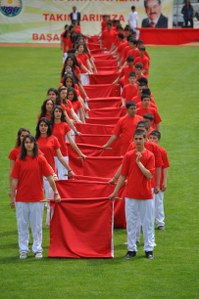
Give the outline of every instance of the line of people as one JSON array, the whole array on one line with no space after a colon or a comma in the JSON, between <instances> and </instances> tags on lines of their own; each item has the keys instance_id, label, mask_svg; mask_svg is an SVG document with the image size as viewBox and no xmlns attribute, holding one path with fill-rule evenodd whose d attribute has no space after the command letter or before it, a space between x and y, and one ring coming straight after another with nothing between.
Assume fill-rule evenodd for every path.
<instances>
[{"instance_id":1,"label":"line of people","mask_svg":"<svg viewBox=\"0 0 199 299\"><path fill-rule=\"evenodd\" d=\"M35 138L31 135L28 129L22 128L18 131L16 147L9 153L10 165L10 185L11 207L16 206L17 215L19 250L21 259L27 258L29 250L28 245L29 241L28 224L30 222L33 238L32 250L36 258L42 258L42 206L41 202L44 198L42 194L42 185L44 185L46 200L54 197L56 202L60 202L60 195L53 180L72 178L76 175L70 165L67 141L82 160L87 158L75 142L75 136L82 134L78 130L78 124L85 125L89 118L89 102L91 98L88 94L89 75L98 73L97 61L98 55L111 55L117 62L115 70L117 77L112 84L119 86L121 97L121 108L125 115L121 117L115 125L111 136L105 144L101 146L104 151L108 150L115 140L119 139L119 147L116 155L125 155L120 177L120 169L109 183L114 183L119 178L115 191L110 195L110 199L116 197L119 189L127 178L128 201L126 199L126 212L128 244L127 258L135 257L137 251L136 238L142 226L145 242L144 247L147 258L153 258L153 250L155 242L154 231L154 211L156 211L156 221L159 229L164 229L163 195L167 184L167 172L169 165L166 152L156 145L160 140L160 125L161 119L153 96L148 86L148 79L150 63L149 55L141 40L135 40L135 34L128 25L124 29L119 25L108 20L102 22L102 31L100 35L92 38L86 37L76 30L76 25L66 26L61 36L61 44L64 60L58 89L50 87L47 92L47 98L42 104L37 124ZM49 225L50 213L50 208L47 204L47 225ZM134 134L134 144L129 145ZM155 193L156 210L153 201ZM135 187L136 193L130 192ZM152 141L146 142L148 136ZM132 156L134 162L130 163ZM36 215L40 215L38 221ZM132 204L134 200L136 207ZM96 88L96 94L95 99L98 93ZM156 177L153 175L156 170ZM145 204L150 203L149 207ZM152 195L152 186L154 190Z\"/></svg>"}]
</instances>

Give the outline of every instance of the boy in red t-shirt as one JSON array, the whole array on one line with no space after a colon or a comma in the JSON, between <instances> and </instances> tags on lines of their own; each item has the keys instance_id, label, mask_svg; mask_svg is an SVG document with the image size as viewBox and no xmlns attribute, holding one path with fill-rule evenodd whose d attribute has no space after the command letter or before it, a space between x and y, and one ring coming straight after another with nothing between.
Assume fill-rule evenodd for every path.
<instances>
[{"instance_id":1,"label":"boy in red t-shirt","mask_svg":"<svg viewBox=\"0 0 199 299\"><path fill-rule=\"evenodd\" d=\"M130 72L128 76L129 84L126 84L124 87L121 95L122 99L121 98L122 103L122 107L126 107L125 106L128 102L132 101L133 97L135 97L138 93L138 88L136 82L136 77L135 72Z\"/></svg>"},{"instance_id":2,"label":"boy in red t-shirt","mask_svg":"<svg viewBox=\"0 0 199 299\"><path fill-rule=\"evenodd\" d=\"M160 147L162 157L163 165L161 169L161 175L160 188L160 192L156 194L155 195L155 218L158 229L159 230L164 230L165 225L164 200L164 192L166 191L167 187L168 167L169 169L170 164L168 158L166 150L162 147L159 146L159 149ZM159 131L155 130L151 132L150 136L150 140L156 144L160 145L159 144L161 138L161 134Z\"/></svg>"},{"instance_id":3,"label":"boy in red t-shirt","mask_svg":"<svg viewBox=\"0 0 199 299\"><path fill-rule=\"evenodd\" d=\"M140 217L144 238L144 247L146 258L153 259L154 239L154 205L151 182L155 167L155 159L153 154L144 147L144 144L146 140L146 136L144 130L135 130L134 137L135 149L127 153L124 157L120 176L116 186L112 194L108 197L112 199L116 197L126 178L128 178L126 189L125 206L127 226L128 247L128 251L124 258L129 259L136 256L137 248L136 242L137 222L138 218Z\"/></svg>"},{"instance_id":4,"label":"boy in red t-shirt","mask_svg":"<svg viewBox=\"0 0 199 299\"><path fill-rule=\"evenodd\" d=\"M148 94L143 93L141 97L142 106L138 107L137 112L138 115L143 116L148 113L153 115L154 117L154 121L152 126L156 129L159 130L160 128L160 123L162 120L157 110L157 108L151 107L150 104L151 100L150 99L150 95Z\"/></svg>"}]
</instances>

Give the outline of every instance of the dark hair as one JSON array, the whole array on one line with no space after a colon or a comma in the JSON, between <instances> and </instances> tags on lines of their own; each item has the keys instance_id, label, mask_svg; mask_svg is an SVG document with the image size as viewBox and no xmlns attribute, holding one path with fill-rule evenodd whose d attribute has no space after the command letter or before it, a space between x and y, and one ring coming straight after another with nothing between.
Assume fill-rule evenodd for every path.
<instances>
[{"instance_id":1,"label":"dark hair","mask_svg":"<svg viewBox=\"0 0 199 299\"><path fill-rule=\"evenodd\" d=\"M161 134L158 130L154 130L150 133L150 137L151 135L156 136L160 141L161 137Z\"/></svg>"},{"instance_id":2,"label":"dark hair","mask_svg":"<svg viewBox=\"0 0 199 299\"><path fill-rule=\"evenodd\" d=\"M140 129L138 128L143 127L148 131L149 127L148 129L148 125L143 119L141 122L140 120L137 124L136 129Z\"/></svg>"},{"instance_id":3,"label":"dark hair","mask_svg":"<svg viewBox=\"0 0 199 299\"><path fill-rule=\"evenodd\" d=\"M123 33L119 33L118 36L118 38L124 40L125 38L124 34Z\"/></svg>"},{"instance_id":4,"label":"dark hair","mask_svg":"<svg viewBox=\"0 0 199 299\"><path fill-rule=\"evenodd\" d=\"M128 109L133 106L136 107L136 103L133 101L129 101L126 105L126 109Z\"/></svg>"},{"instance_id":5,"label":"dark hair","mask_svg":"<svg viewBox=\"0 0 199 299\"><path fill-rule=\"evenodd\" d=\"M67 89L67 99L68 97L69 92L73 92L74 96L72 101L70 102L78 101L78 97L76 91L73 87L71 87Z\"/></svg>"},{"instance_id":6,"label":"dark hair","mask_svg":"<svg viewBox=\"0 0 199 299\"><path fill-rule=\"evenodd\" d=\"M141 45L139 46L139 50L144 51L146 50L145 46Z\"/></svg>"},{"instance_id":7,"label":"dark hair","mask_svg":"<svg viewBox=\"0 0 199 299\"><path fill-rule=\"evenodd\" d=\"M147 4L148 0L144 0L144 7L147 8ZM158 3L161 4L161 0L157 0Z\"/></svg>"},{"instance_id":8,"label":"dark hair","mask_svg":"<svg viewBox=\"0 0 199 299\"><path fill-rule=\"evenodd\" d=\"M139 84L140 83L145 83L143 84L148 85L148 81L147 78L143 77L142 77L137 80Z\"/></svg>"},{"instance_id":9,"label":"dark hair","mask_svg":"<svg viewBox=\"0 0 199 299\"><path fill-rule=\"evenodd\" d=\"M64 87L65 86L66 88L66 82L68 78L70 78L72 82L72 87L76 86L75 85L75 81L73 76L69 74L68 74L65 76L64 77L62 81Z\"/></svg>"},{"instance_id":10,"label":"dark hair","mask_svg":"<svg viewBox=\"0 0 199 299\"><path fill-rule=\"evenodd\" d=\"M135 66L135 68L138 68L143 69L143 64L141 63L136 63Z\"/></svg>"},{"instance_id":11,"label":"dark hair","mask_svg":"<svg viewBox=\"0 0 199 299\"><path fill-rule=\"evenodd\" d=\"M29 134L25 136L21 145L20 157L18 157L22 160L26 160L25 159L27 155L27 151L25 147L25 143L26 139L30 139L30 141L34 143L33 154L33 158L36 158L38 155L38 145L35 138L31 135Z\"/></svg>"},{"instance_id":12,"label":"dark hair","mask_svg":"<svg viewBox=\"0 0 199 299\"><path fill-rule=\"evenodd\" d=\"M130 72L128 75L128 77L136 77L136 76L135 72Z\"/></svg>"},{"instance_id":13,"label":"dark hair","mask_svg":"<svg viewBox=\"0 0 199 299\"><path fill-rule=\"evenodd\" d=\"M151 92L149 88L146 88L142 90L142 94L149 95L150 97L151 93Z\"/></svg>"},{"instance_id":14,"label":"dark hair","mask_svg":"<svg viewBox=\"0 0 199 299\"><path fill-rule=\"evenodd\" d=\"M155 120L154 119L154 115L152 114L144 114L143 118L146 119L150 120L151 121Z\"/></svg>"},{"instance_id":15,"label":"dark hair","mask_svg":"<svg viewBox=\"0 0 199 299\"><path fill-rule=\"evenodd\" d=\"M134 57L130 55L130 56L127 57L126 61L129 62L133 62L134 61Z\"/></svg>"},{"instance_id":16,"label":"dark hair","mask_svg":"<svg viewBox=\"0 0 199 299\"><path fill-rule=\"evenodd\" d=\"M36 141L41 135L41 133L39 127L42 122L43 122L48 126L47 135L47 136L51 136L52 134L52 127L51 123L47 118L43 117L38 121L36 128L36 136L35 134Z\"/></svg>"},{"instance_id":17,"label":"dark hair","mask_svg":"<svg viewBox=\"0 0 199 299\"><path fill-rule=\"evenodd\" d=\"M60 112L62 112L61 118L61 122L66 122L65 118L64 111L61 106L57 105L55 105L54 109L53 109L51 117L51 122L53 126L54 122L54 118L55 120L54 115L54 113L57 108Z\"/></svg>"},{"instance_id":18,"label":"dark hair","mask_svg":"<svg viewBox=\"0 0 199 299\"><path fill-rule=\"evenodd\" d=\"M146 134L143 130L139 129L136 129L134 133L134 137L136 135L141 135L145 138L146 138Z\"/></svg>"},{"instance_id":19,"label":"dark hair","mask_svg":"<svg viewBox=\"0 0 199 299\"><path fill-rule=\"evenodd\" d=\"M68 89L64 86L61 86L60 88L59 86L58 93L59 94L57 99L56 100L55 104L59 106L63 103L61 103L60 94L62 90L66 90Z\"/></svg>"},{"instance_id":20,"label":"dark hair","mask_svg":"<svg viewBox=\"0 0 199 299\"><path fill-rule=\"evenodd\" d=\"M62 71L61 73L61 77L65 76L64 75L66 66L68 62L69 58L73 61L73 65L72 68L74 73L75 67L76 66L80 67L79 66L79 64L74 54L74 53L76 50L74 49L69 51L73 51L74 52L69 54L69 52L68 50L68 55L63 65Z\"/></svg>"},{"instance_id":21,"label":"dark hair","mask_svg":"<svg viewBox=\"0 0 199 299\"><path fill-rule=\"evenodd\" d=\"M22 132L27 132L29 135L30 133L29 129L25 128L20 128L17 133L17 137L15 147L17 147L21 145L21 142L20 137Z\"/></svg>"},{"instance_id":22,"label":"dark hair","mask_svg":"<svg viewBox=\"0 0 199 299\"><path fill-rule=\"evenodd\" d=\"M132 43L136 45L137 45L137 40L133 37L129 37L128 42Z\"/></svg>"},{"instance_id":23,"label":"dark hair","mask_svg":"<svg viewBox=\"0 0 199 299\"><path fill-rule=\"evenodd\" d=\"M46 109L46 105L48 101L51 101L53 104L53 108L55 104L53 100L49 99L46 99L43 103L41 107L41 113L39 117L40 118L45 117L47 112Z\"/></svg>"},{"instance_id":24,"label":"dark hair","mask_svg":"<svg viewBox=\"0 0 199 299\"><path fill-rule=\"evenodd\" d=\"M135 6L131 6L131 10L134 10L135 8Z\"/></svg>"},{"instance_id":25,"label":"dark hair","mask_svg":"<svg viewBox=\"0 0 199 299\"><path fill-rule=\"evenodd\" d=\"M51 91L55 93L57 97L58 95L58 90L54 88L49 88L47 92L47 94L48 96Z\"/></svg>"},{"instance_id":26,"label":"dark hair","mask_svg":"<svg viewBox=\"0 0 199 299\"><path fill-rule=\"evenodd\" d=\"M149 98L150 100L150 95L146 93L142 93L141 97L141 101L143 101L144 98Z\"/></svg>"}]
</instances>

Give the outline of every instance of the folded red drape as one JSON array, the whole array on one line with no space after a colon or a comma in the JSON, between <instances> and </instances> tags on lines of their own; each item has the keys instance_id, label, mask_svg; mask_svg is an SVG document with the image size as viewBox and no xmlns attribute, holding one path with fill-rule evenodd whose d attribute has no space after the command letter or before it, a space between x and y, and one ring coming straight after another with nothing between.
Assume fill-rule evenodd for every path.
<instances>
[{"instance_id":1,"label":"folded red drape","mask_svg":"<svg viewBox=\"0 0 199 299\"><path fill-rule=\"evenodd\" d=\"M107 107L111 108L114 107L120 107L121 105L121 97L104 97L102 98L90 98L88 104L90 109L106 108Z\"/></svg>"},{"instance_id":2,"label":"folded red drape","mask_svg":"<svg viewBox=\"0 0 199 299\"><path fill-rule=\"evenodd\" d=\"M89 74L89 80L90 84L107 84L112 83L118 78L118 74L117 72L107 71L102 71L95 74Z\"/></svg>"},{"instance_id":3,"label":"folded red drape","mask_svg":"<svg viewBox=\"0 0 199 299\"><path fill-rule=\"evenodd\" d=\"M84 88L89 98L91 98L98 97L96 98L103 97L109 97L120 96L120 90L119 85L105 84L100 84L94 85L88 85L84 86Z\"/></svg>"},{"instance_id":4,"label":"folded red drape","mask_svg":"<svg viewBox=\"0 0 199 299\"><path fill-rule=\"evenodd\" d=\"M108 179L106 178L95 177L83 176L77 176L75 180L60 180L56 182L57 187L61 198L84 198L91 199L97 197L108 197L113 191L115 186L108 183ZM114 200L114 228L125 228L126 226L124 207L124 202L125 184L119 192L118 195L119 198L123 198L120 200Z\"/></svg>"},{"instance_id":5,"label":"folded red drape","mask_svg":"<svg viewBox=\"0 0 199 299\"><path fill-rule=\"evenodd\" d=\"M76 123L76 127L78 131L84 134L94 134L92 135L108 134L106 135L112 134L114 126L108 125L103 125L91 124L85 123L87 124L80 123Z\"/></svg>"},{"instance_id":6,"label":"folded red drape","mask_svg":"<svg viewBox=\"0 0 199 299\"><path fill-rule=\"evenodd\" d=\"M105 67L109 66L114 67L112 66L116 67L118 66L117 62L113 59L105 60L107 59L99 59L95 61L96 68L104 66L107 66Z\"/></svg>"},{"instance_id":7,"label":"folded red drape","mask_svg":"<svg viewBox=\"0 0 199 299\"><path fill-rule=\"evenodd\" d=\"M89 117L86 121L88 122L86 123L99 124L110 125L114 125L118 122L119 118L120 117Z\"/></svg>"},{"instance_id":8,"label":"folded red drape","mask_svg":"<svg viewBox=\"0 0 199 299\"><path fill-rule=\"evenodd\" d=\"M110 137L112 135L104 135L106 134L100 135L84 134L83 134L75 136L75 142L78 143L88 144L101 145L101 146L105 144Z\"/></svg>"},{"instance_id":9,"label":"folded red drape","mask_svg":"<svg viewBox=\"0 0 199 299\"><path fill-rule=\"evenodd\" d=\"M106 53L102 53L94 55L93 56L93 57L96 63L97 62L100 60L112 60L116 61L116 60L113 56L112 54Z\"/></svg>"},{"instance_id":10,"label":"folded red drape","mask_svg":"<svg viewBox=\"0 0 199 299\"><path fill-rule=\"evenodd\" d=\"M123 109L119 107L114 107L108 108L110 107L104 107L106 108L96 109L92 109L89 111L88 112L89 117L93 118L96 117L103 117L103 118L107 117L111 117L115 118L115 117L119 118L125 115L126 113L126 109Z\"/></svg>"},{"instance_id":11,"label":"folded red drape","mask_svg":"<svg viewBox=\"0 0 199 299\"><path fill-rule=\"evenodd\" d=\"M62 203L58 204L51 203L51 209L54 210L50 228L50 245L48 255L50 257L83 258L109 258L113 257L113 244L112 240L113 236L113 202L106 198L102 198L101 197L89 199L85 198L75 199L77 198L67 199L62 199Z\"/></svg>"}]
</instances>

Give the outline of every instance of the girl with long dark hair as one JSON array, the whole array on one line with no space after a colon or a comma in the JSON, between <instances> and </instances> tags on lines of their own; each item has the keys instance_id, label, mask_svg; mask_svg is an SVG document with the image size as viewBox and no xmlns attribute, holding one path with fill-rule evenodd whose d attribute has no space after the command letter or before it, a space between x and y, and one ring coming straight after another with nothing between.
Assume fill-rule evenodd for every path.
<instances>
[{"instance_id":1,"label":"girl with long dark hair","mask_svg":"<svg viewBox=\"0 0 199 299\"><path fill-rule=\"evenodd\" d=\"M11 208L16 207L16 211L18 231L18 240L20 255L20 259L26 259L28 255L29 249L28 242L29 244L29 223L30 225L33 238L32 250L36 259L42 258L42 220L44 205L42 202L44 199L43 180L43 176L46 176L49 183L54 192L54 196L55 202L60 202L60 197L55 184L52 174L53 174L53 170L43 155L38 155L38 146L35 138L31 135L26 135L23 140L21 146L20 156L16 161L10 175L11 179Z\"/></svg>"}]
</instances>

